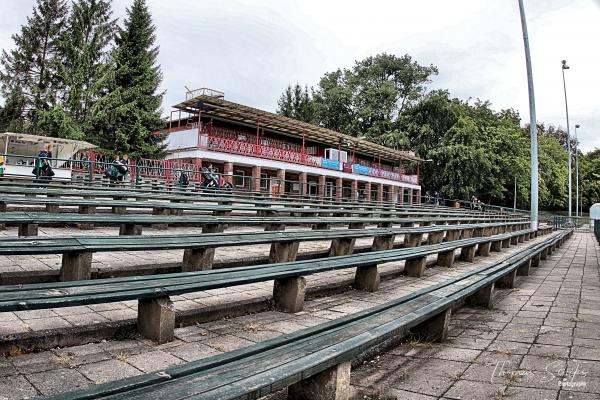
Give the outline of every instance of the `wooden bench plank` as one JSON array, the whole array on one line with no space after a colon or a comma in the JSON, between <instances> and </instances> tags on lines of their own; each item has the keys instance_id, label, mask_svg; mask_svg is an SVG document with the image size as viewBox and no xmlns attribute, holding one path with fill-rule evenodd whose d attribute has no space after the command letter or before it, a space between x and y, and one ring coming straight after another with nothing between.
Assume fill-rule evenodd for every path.
<instances>
[{"instance_id":1,"label":"wooden bench plank","mask_svg":"<svg viewBox=\"0 0 600 400\"><path fill-rule=\"evenodd\" d=\"M8 311L38 308L50 308L54 307L136 299L164 295L174 295L190 292L276 279L304 276L336 269L365 266L374 264L422 257L452 248L458 248L475 244L487 238L474 238L445 243L440 245L423 246L415 248L391 250L336 257L279 264L269 264L261 266L241 267L215 271L204 271L193 273L182 273L130 278L114 278L72 283L58 283L0 287L0 311ZM520 234L524 231L503 234L509 236Z\"/></svg>"},{"instance_id":2,"label":"wooden bench plank","mask_svg":"<svg viewBox=\"0 0 600 400\"><path fill-rule=\"evenodd\" d=\"M157 373L143 375L80 390L67 395L56 395L53 399L116 398L139 399L165 398L178 399L192 395L210 398L257 397L271 393L339 364L392 337L405 334L407 330L429 320L494 281L494 272L503 273L512 266L508 259L516 265L521 259L516 255L489 266L484 266L373 308L300 331L278 337L246 348L166 369ZM544 248L565 234L561 232L535 246L531 246L520 252L523 258ZM455 286L442 297L431 293ZM464 279L471 279L468 285L460 284ZM414 309L408 309L409 305L414 305Z\"/></svg>"}]
</instances>

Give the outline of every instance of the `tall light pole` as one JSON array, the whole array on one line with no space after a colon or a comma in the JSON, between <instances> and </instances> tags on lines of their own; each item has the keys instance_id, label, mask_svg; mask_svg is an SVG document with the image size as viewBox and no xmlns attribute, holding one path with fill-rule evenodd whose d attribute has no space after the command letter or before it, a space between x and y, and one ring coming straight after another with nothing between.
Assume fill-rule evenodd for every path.
<instances>
[{"instance_id":1,"label":"tall light pole","mask_svg":"<svg viewBox=\"0 0 600 400\"><path fill-rule=\"evenodd\" d=\"M576 217L579 217L581 215L580 210L581 212L579 205L579 175L578 154L578 146L577 129L581 127L579 126L581 125L577 124L575 126L575 148L576 170Z\"/></svg>"},{"instance_id":2,"label":"tall light pole","mask_svg":"<svg viewBox=\"0 0 600 400\"><path fill-rule=\"evenodd\" d=\"M570 139L570 127L568 110L567 95L566 88L565 75L564 70L571 68L566 64L566 60L562 60L562 72L564 93L565 101L565 105L567 125L567 138L568 160L568 174L569 172L568 180L568 216L571 217L572 215L572 159Z\"/></svg>"},{"instance_id":3,"label":"tall light pole","mask_svg":"<svg viewBox=\"0 0 600 400\"><path fill-rule=\"evenodd\" d=\"M518 0L523 36L528 82L530 120L531 161L531 206L530 217L531 229L537 230L538 224L538 157L537 134L537 128L534 91L531 60L528 36L525 13L523 4L523 0Z\"/></svg>"}]
</instances>

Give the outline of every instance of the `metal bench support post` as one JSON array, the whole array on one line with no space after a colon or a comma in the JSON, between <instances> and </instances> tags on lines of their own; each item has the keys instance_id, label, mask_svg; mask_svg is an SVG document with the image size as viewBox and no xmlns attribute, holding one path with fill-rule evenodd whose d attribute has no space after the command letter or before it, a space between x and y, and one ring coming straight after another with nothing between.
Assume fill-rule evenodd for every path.
<instances>
[{"instance_id":1,"label":"metal bench support post","mask_svg":"<svg viewBox=\"0 0 600 400\"><path fill-rule=\"evenodd\" d=\"M172 341L174 337L175 317L174 305L168 296L163 297L147 299L140 299L138 303L138 317L137 321L138 331L141 335L157 342L160 344Z\"/></svg>"},{"instance_id":2,"label":"metal bench support post","mask_svg":"<svg viewBox=\"0 0 600 400\"><path fill-rule=\"evenodd\" d=\"M540 259L542 260L546 260L548 256L548 248L544 248L540 253Z\"/></svg>"},{"instance_id":3,"label":"metal bench support post","mask_svg":"<svg viewBox=\"0 0 600 400\"><path fill-rule=\"evenodd\" d=\"M350 382L351 362L344 362L301 381L289 386L288 391L288 400L346 400L350 399Z\"/></svg>"},{"instance_id":4,"label":"metal bench support post","mask_svg":"<svg viewBox=\"0 0 600 400\"><path fill-rule=\"evenodd\" d=\"M86 280L90 279L91 275L92 253L90 252L81 252L79 253L64 253L62 256L62 263L60 271L60 281L69 281Z\"/></svg>"},{"instance_id":5,"label":"metal bench support post","mask_svg":"<svg viewBox=\"0 0 600 400\"><path fill-rule=\"evenodd\" d=\"M291 278L279 279L275 280L273 290L273 300L275 308L278 311L294 313L302 311L304 302L305 294L306 281L304 277L293 277Z\"/></svg>"}]
</instances>

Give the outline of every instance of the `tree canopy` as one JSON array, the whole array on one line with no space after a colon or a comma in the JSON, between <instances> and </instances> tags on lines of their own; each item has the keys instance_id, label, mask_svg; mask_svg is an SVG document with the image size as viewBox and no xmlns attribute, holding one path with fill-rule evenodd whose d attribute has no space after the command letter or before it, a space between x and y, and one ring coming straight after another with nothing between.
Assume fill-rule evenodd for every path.
<instances>
[{"instance_id":1,"label":"tree canopy","mask_svg":"<svg viewBox=\"0 0 600 400\"><path fill-rule=\"evenodd\" d=\"M163 93L159 92L162 75L157 64L158 48L155 44L155 30L148 7L143 0L134 1L121 28L112 17L112 0L76 0L69 6L66 0L38 0L32 14L18 34L13 35L14 49L2 52L0 59L0 89L6 103L0 109L0 130L32 133L65 138L86 140L110 152L128 152L136 156L157 156L161 154L161 137L151 133L164 125L160 112Z\"/></svg>"},{"instance_id":2,"label":"tree canopy","mask_svg":"<svg viewBox=\"0 0 600 400\"><path fill-rule=\"evenodd\" d=\"M426 91L428 83L437 72L436 66L423 66L406 54L400 58L386 53L357 61L351 69L339 69L324 74L316 88L309 91L296 84L296 89L289 87L281 97L278 113L373 141L391 148L414 150L421 158L429 160L421 165L423 190L441 191L446 198L467 199L474 195L488 203L512 206L516 198L517 207L528 208L530 183L530 142L528 125L522 126L519 113L513 109L495 111L489 101L453 99L447 90ZM561 210L567 208L567 170L566 133L562 128L540 123L539 128L539 178L540 208L551 210ZM581 193L585 208L599 201L599 154L597 150L587 155L580 154ZM299 110L311 110L311 114L304 114Z\"/></svg>"}]
</instances>

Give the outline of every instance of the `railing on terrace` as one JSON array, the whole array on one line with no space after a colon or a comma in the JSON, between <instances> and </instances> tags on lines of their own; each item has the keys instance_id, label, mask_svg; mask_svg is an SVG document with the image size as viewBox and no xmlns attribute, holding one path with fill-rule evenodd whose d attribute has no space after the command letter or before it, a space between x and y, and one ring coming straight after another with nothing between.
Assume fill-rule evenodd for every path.
<instances>
[{"instance_id":1,"label":"railing on terrace","mask_svg":"<svg viewBox=\"0 0 600 400\"><path fill-rule=\"evenodd\" d=\"M138 160L130 160L129 165L130 175L139 178L150 178L170 180L177 180L182 170L188 175L190 181L201 182L201 166L197 164L184 162L177 160L138 159ZM93 179L94 175L103 175L108 167L115 161L113 156L90 152L82 152L73 156L73 158L68 162L74 172L85 172Z\"/></svg>"},{"instance_id":2,"label":"railing on terrace","mask_svg":"<svg viewBox=\"0 0 600 400\"><path fill-rule=\"evenodd\" d=\"M228 129L209 126L207 129L203 129L201 136L205 136L206 140L201 139L200 147L205 147L214 150L243 155L289 162L317 167L322 167L322 158L311 154L307 154L307 149L299 145L275 139L261 139L261 144L257 143L256 135L246 133ZM403 174L396 170L375 167L369 163L368 165L368 172L364 175L414 184L418 184L418 175L411 175ZM347 172L352 172L352 162L342 164L341 170Z\"/></svg>"},{"instance_id":3,"label":"railing on terrace","mask_svg":"<svg viewBox=\"0 0 600 400\"><path fill-rule=\"evenodd\" d=\"M164 131L169 132L174 132L194 129L198 130L198 136L197 147L222 152L249 156L323 168L323 158L316 155L316 147L312 146L304 147L298 144L270 138L258 137L251 133L213 126L205 123L199 130L196 122L193 127L189 123L173 125ZM402 168L395 168L377 165L371 162L357 159L356 163L367 168L361 175L375 177L418 185L419 176L401 173ZM340 170L349 173L353 173L353 159L351 158L348 163L342 163Z\"/></svg>"},{"instance_id":4,"label":"railing on terrace","mask_svg":"<svg viewBox=\"0 0 600 400\"><path fill-rule=\"evenodd\" d=\"M223 92L208 88L197 88L199 89L188 90L186 93L186 100L188 100L198 96L207 96L219 98L224 98L224 92Z\"/></svg>"},{"instance_id":5,"label":"railing on terrace","mask_svg":"<svg viewBox=\"0 0 600 400\"><path fill-rule=\"evenodd\" d=\"M351 184L342 185L339 197L334 186L329 183L320 187L315 181L302 184L297 180L280 181L277 177L262 177L256 180L247 175L226 175L216 172L217 177L233 184L233 193L257 192L272 197L320 198L334 200L354 198L359 201L378 202L378 191L373 185L367 201L365 190L359 190L353 197ZM133 187L151 187L157 189L182 190L178 182L180 176L183 171L188 175L191 189L197 189L202 181L200 165L173 160L161 160L141 159L136 161L130 160L129 177L122 182L111 182L110 185L129 185ZM79 174L70 181L94 185L109 184L108 179L104 178L104 173L114 162L113 157L95 153L80 153L71 159L49 159L51 165L70 169ZM468 201L436 199L426 196L421 196L414 201L435 205L465 208L474 208L485 212L505 214L523 214L528 215L528 211L483 204L478 208ZM589 230L591 221L587 218L566 217L547 215L540 215L540 222L545 222L560 228L573 223L577 228ZM18 157L28 161L27 165L31 166L37 157L8 154L1 154L7 157ZM392 203L390 191L384 191L383 202ZM211 192L222 190L218 188L200 190ZM32 173L31 178L35 178Z\"/></svg>"},{"instance_id":6,"label":"railing on terrace","mask_svg":"<svg viewBox=\"0 0 600 400\"><path fill-rule=\"evenodd\" d=\"M540 216L540 220L544 220L548 223L552 225L556 229L564 229L573 228L578 231L591 231L594 226L594 221L589 217L584 217L553 215L547 216Z\"/></svg>"}]
</instances>

